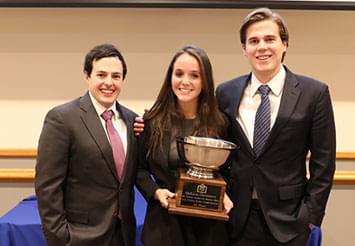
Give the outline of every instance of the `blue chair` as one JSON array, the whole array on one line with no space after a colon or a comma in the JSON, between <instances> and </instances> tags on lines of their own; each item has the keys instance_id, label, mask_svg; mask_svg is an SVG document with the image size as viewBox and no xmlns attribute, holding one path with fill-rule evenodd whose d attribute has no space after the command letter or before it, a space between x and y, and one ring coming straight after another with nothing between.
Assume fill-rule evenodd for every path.
<instances>
[{"instance_id":1,"label":"blue chair","mask_svg":"<svg viewBox=\"0 0 355 246\"><path fill-rule=\"evenodd\" d=\"M309 237L308 239L307 246L321 246L322 239L322 235L321 228L317 227L318 226L313 226Z\"/></svg>"}]
</instances>

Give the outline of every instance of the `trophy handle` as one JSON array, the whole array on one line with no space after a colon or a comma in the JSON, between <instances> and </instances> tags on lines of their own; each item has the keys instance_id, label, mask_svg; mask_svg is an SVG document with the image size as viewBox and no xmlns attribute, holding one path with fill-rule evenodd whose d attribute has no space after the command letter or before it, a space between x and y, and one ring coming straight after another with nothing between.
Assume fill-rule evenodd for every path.
<instances>
[{"instance_id":1,"label":"trophy handle","mask_svg":"<svg viewBox=\"0 0 355 246\"><path fill-rule=\"evenodd\" d=\"M176 138L177 149L179 157L186 163L190 163L189 162L186 158L184 148L184 137L178 136Z\"/></svg>"}]
</instances>

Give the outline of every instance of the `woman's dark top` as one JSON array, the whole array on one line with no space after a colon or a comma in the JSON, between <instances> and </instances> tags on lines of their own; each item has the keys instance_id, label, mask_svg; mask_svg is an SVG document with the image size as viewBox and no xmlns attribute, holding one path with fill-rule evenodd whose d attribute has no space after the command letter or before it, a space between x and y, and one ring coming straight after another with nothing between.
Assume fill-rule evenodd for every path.
<instances>
[{"instance_id":1,"label":"woman's dark top","mask_svg":"<svg viewBox=\"0 0 355 246\"><path fill-rule=\"evenodd\" d=\"M145 246L207 246L226 245L227 235L226 222L185 216L176 215L170 214L166 208L161 207L160 202L154 199L155 190L159 188L166 188L175 193L175 186L178 176L178 169L186 166L184 162L178 156L176 145L176 136L188 136L192 134L194 120L181 120L180 127L164 132L163 145L161 151L153 159L151 156L147 157L147 148L149 137L151 133L149 122L146 123L145 131L139 139L139 146L140 150L139 157L139 164L136 183L138 188L146 199L148 204L142 235L142 241Z\"/></svg>"}]
</instances>

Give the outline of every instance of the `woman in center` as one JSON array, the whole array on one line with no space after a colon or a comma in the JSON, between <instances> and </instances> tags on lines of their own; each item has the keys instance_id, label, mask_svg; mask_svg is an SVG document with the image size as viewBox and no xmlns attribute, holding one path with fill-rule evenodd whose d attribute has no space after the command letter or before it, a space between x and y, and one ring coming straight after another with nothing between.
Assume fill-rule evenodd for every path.
<instances>
[{"instance_id":1,"label":"woman in center","mask_svg":"<svg viewBox=\"0 0 355 246\"><path fill-rule=\"evenodd\" d=\"M208 137L226 139L229 125L227 118L219 111L214 94L214 85L211 62L203 49L192 46L185 46L175 54L169 66L164 82L157 98L151 109L144 115L145 131L139 138L139 164L136 182L138 188L145 198L148 204L142 235L142 241L145 246L206 246L225 245L227 240L226 222L194 217L175 215L168 212L168 199L174 197L179 168L183 168L187 166L178 156L176 141L176 136L191 136ZM225 195L224 206L227 213L234 205L226 194Z\"/></svg>"}]
</instances>

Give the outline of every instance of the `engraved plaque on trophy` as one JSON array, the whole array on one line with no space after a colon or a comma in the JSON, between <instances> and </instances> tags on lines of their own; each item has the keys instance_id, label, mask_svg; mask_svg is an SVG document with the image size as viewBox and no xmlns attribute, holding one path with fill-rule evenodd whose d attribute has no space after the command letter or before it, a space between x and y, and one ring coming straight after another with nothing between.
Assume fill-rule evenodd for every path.
<instances>
[{"instance_id":1,"label":"engraved plaque on trophy","mask_svg":"<svg viewBox=\"0 0 355 246\"><path fill-rule=\"evenodd\" d=\"M176 197L173 199L169 199L169 213L220 220L228 220L228 215L224 210L223 205L223 201L226 188L226 184L222 176L218 171L219 167L226 161L231 151L235 149L236 145L230 142L223 140L211 138L189 136L182 138L177 138L177 147L179 155L189 167L187 171L184 169L179 169L179 176L176 189Z\"/></svg>"}]
</instances>

